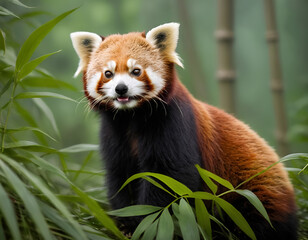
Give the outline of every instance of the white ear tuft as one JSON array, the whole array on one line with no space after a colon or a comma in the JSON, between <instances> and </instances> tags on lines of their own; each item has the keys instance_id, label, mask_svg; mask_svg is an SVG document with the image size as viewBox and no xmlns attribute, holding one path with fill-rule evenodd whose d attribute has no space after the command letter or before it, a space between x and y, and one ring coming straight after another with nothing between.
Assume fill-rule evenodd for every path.
<instances>
[{"instance_id":1,"label":"white ear tuft","mask_svg":"<svg viewBox=\"0 0 308 240\"><path fill-rule=\"evenodd\" d=\"M179 33L179 28L180 24L176 23L168 23L159 26L149 31L146 35L146 39L152 44L158 48L170 61L175 63L182 67L184 66L181 62L179 57L175 51L177 44Z\"/></svg>"},{"instance_id":2,"label":"white ear tuft","mask_svg":"<svg viewBox=\"0 0 308 240\"><path fill-rule=\"evenodd\" d=\"M98 35L94 33L86 32L75 32L70 34L71 39L73 44L73 46L78 55L80 59L79 65L74 77L77 77L79 73L83 71L86 67L89 62L89 60L91 53L98 49L102 41L102 38Z\"/></svg>"}]
</instances>

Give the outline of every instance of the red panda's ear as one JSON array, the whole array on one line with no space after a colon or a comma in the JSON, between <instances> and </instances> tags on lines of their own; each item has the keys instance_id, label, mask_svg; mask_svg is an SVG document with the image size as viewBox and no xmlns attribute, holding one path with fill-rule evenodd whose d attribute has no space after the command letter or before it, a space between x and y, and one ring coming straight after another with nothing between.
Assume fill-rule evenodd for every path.
<instances>
[{"instance_id":1,"label":"red panda's ear","mask_svg":"<svg viewBox=\"0 0 308 240\"><path fill-rule=\"evenodd\" d=\"M70 34L71 39L73 44L73 46L78 55L80 59L79 65L74 77L77 77L79 73L83 71L86 67L89 62L90 57L91 53L97 50L104 38L94 33L84 32L75 32Z\"/></svg>"},{"instance_id":2,"label":"red panda's ear","mask_svg":"<svg viewBox=\"0 0 308 240\"><path fill-rule=\"evenodd\" d=\"M161 53L165 55L166 56L168 60L177 64L182 67L183 67L183 65L178 55L175 51L177 44L179 33L179 25L181 24L175 23L169 23L158 26L149 31L146 35L146 39L152 44L156 47L160 49Z\"/></svg>"}]
</instances>

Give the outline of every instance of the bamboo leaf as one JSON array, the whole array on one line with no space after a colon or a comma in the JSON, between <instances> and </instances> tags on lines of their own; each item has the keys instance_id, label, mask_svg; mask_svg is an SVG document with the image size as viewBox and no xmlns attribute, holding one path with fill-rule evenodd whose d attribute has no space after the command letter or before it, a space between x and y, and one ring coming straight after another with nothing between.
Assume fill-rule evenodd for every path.
<instances>
[{"instance_id":1,"label":"bamboo leaf","mask_svg":"<svg viewBox=\"0 0 308 240\"><path fill-rule=\"evenodd\" d=\"M44 195L63 215L74 227L79 234L79 238L77 239L86 239L86 237L84 233L80 227L71 216L71 214L68 210L56 196L49 190L45 184L35 176L27 170L27 169L20 165L12 159L7 157L3 155L0 155L1 158L5 160L5 161L19 172L24 175L27 179L31 181L34 186L41 192L44 194Z\"/></svg>"},{"instance_id":2,"label":"bamboo leaf","mask_svg":"<svg viewBox=\"0 0 308 240\"><path fill-rule=\"evenodd\" d=\"M208 174L204 171L203 170L205 169L203 169L198 165L196 166L199 173L199 174L206 184L215 195L216 193L218 188L216 184L209 178Z\"/></svg>"},{"instance_id":3,"label":"bamboo leaf","mask_svg":"<svg viewBox=\"0 0 308 240\"><path fill-rule=\"evenodd\" d=\"M98 151L99 149L99 145L93 144L78 144L76 145L75 145L59 150L59 152L66 153L76 153L90 151Z\"/></svg>"},{"instance_id":4,"label":"bamboo leaf","mask_svg":"<svg viewBox=\"0 0 308 240\"><path fill-rule=\"evenodd\" d=\"M259 199L254 193L249 190L235 190L235 192L243 196L258 210L261 214L269 223L272 227L273 227L271 223L270 219L265 208L264 207L262 203Z\"/></svg>"},{"instance_id":5,"label":"bamboo leaf","mask_svg":"<svg viewBox=\"0 0 308 240\"><path fill-rule=\"evenodd\" d=\"M206 239L212 239L212 231L210 219L210 215L207 210L205 206L203 201L199 199L195 199L195 205L197 221L202 230L206 237Z\"/></svg>"},{"instance_id":6,"label":"bamboo leaf","mask_svg":"<svg viewBox=\"0 0 308 240\"><path fill-rule=\"evenodd\" d=\"M17 81L23 80L22 79L24 78L29 74L42 62L47 58L52 55L56 54L57 53L61 51L58 51L44 55L24 64L19 73L18 72Z\"/></svg>"},{"instance_id":7,"label":"bamboo leaf","mask_svg":"<svg viewBox=\"0 0 308 240\"><path fill-rule=\"evenodd\" d=\"M159 180L165 184L176 193L181 196L189 194L193 193L192 192L190 189L183 184L176 180L172 178L162 174L157 173L145 172L143 173L138 173L132 176L128 179L126 181L121 187L119 191L120 191L128 184L134 180L140 178L144 178L145 180L147 176L153 177Z\"/></svg>"},{"instance_id":8,"label":"bamboo leaf","mask_svg":"<svg viewBox=\"0 0 308 240\"><path fill-rule=\"evenodd\" d=\"M5 149L11 149L20 148L25 149L36 152L40 152L53 153L57 152L57 150L53 148L41 145L34 142L28 141L15 141L17 142L6 143L4 146Z\"/></svg>"},{"instance_id":9,"label":"bamboo leaf","mask_svg":"<svg viewBox=\"0 0 308 240\"><path fill-rule=\"evenodd\" d=\"M48 22L44 24L35 30L27 39L22 46L17 57L16 64L15 73L17 74L28 61L29 61L35 50L47 34L52 30L54 26L64 18L76 10L76 8L62 14Z\"/></svg>"},{"instance_id":10,"label":"bamboo leaf","mask_svg":"<svg viewBox=\"0 0 308 240\"><path fill-rule=\"evenodd\" d=\"M20 17L19 17L9 10L1 6L0 7L0 15L8 16L12 16L17 18L20 19Z\"/></svg>"},{"instance_id":11,"label":"bamboo leaf","mask_svg":"<svg viewBox=\"0 0 308 240\"><path fill-rule=\"evenodd\" d=\"M108 212L109 215L111 215L119 217L123 217L138 216L147 215L158 211L162 209L163 208L159 207L148 205L132 205L134 206L130 206Z\"/></svg>"},{"instance_id":12,"label":"bamboo leaf","mask_svg":"<svg viewBox=\"0 0 308 240\"><path fill-rule=\"evenodd\" d=\"M155 220L158 217L159 213L159 212L152 214L144 218L140 223L134 232L132 236L132 240L139 240L142 234L145 230L149 228L149 227Z\"/></svg>"},{"instance_id":13,"label":"bamboo leaf","mask_svg":"<svg viewBox=\"0 0 308 240\"><path fill-rule=\"evenodd\" d=\"M155 237L157 232L158 220L157 220L153 223L146 229L142 238L142 240L153 240Z\"/></svg>"},{"instance_id":14,"label":"bamboo leaf","mask_svg":"<svg viewBox=\"0 0 308 240\"><path fill-rule=\"evenodd\" d=\"M22 80L22 85L25 86L41 88L51 88L64 89L62 88L68 89L74 91L76 91L76 87L75 87L72 85L63 81L56 79L50 76L29 76Z\"/></svg>"},{"instance_id":15,"label":"bamboo leaf","mask_svg":"<svg viewBox=\"0 0 308 240\"><path fill-rule=\"evenodd\" d=\"M188 195L189 198L193 198L207 200L213 200L217 197L216 196L210 193L206 192L197 191L195 192L191 193L193 194Z\"/></svg>"},{"instance_id":16,"label":"bamboo leaf","mask_svg":"<svg viewBox=\"0 0 308 240\"><path fill-rule=\"evenodd\" d=\"M227 214L232 220L245 234L251 238L251 239L256 240L256 237L253 231L250 226L246 220L238 210L229 203L223 199L221 198L216 198L215 201Z\"/></svg>"},{"instance_id":17,"label":"bamboo leaf","mask_svg":"<svg viewBox=\"0 0 308 240\"><path fill-rule=\"evenodd\" d=\"M11 80L10 78L1 90L0 93L0 97L7 91L13 82L14 80L12 77Z\"/></svg>"},{"instance_id":18,"label":"bamboo leaf","mask_svg":"<svg viewBox=\"0 0 308 240\"><path fill-rule=\"evenodd\" d=\"M179 222L180 227L183 239L185 240L189 240L193 239L196 240L200 239L199 231L195 216L191 207L184 199L181 199L179 205L179 211L178 213L174 212Z\"/></svg>"},{"instance_id":19,"label":"bamboo leaf","mask_svg":"<svg viewBox=\"0 0 308 240\"><path fill-rule=\"evenodd\" d=\"M5 55L5 48L6 50L5 41L5 37L3 36L5 36L3 31L0 29L0 52L2 49Z\"/></svg>"},{"instance_id":20,"label":"bamboo leaf","mask_svg":"<svg viewBox=\"0 0 308 240\"><path fill-rule=\"evenodd\" d=\"M37 98L38 99L33 99L33 101L38 107L46 117L49 121L53 129L58 136L59 138L60 134L55 118L53 113L45 102L41 99Z\"/></svg>"},{"instance_id":21,"label":"bamboo leaf","mask_svg":"<svg viewBox=\"0 0 308 240\"><path fill-rule=\"evenodd\" d=\"M26 8L34 8L29 6L28 6L24 4L18 0L11 0L9 1L19 6Z\"/></svg>"},{"instance_id":22,"label":"bamboo leaf","mask_svg":"<svg viewBox=\"0 0 308 240\"><path fill-rule=\"evenodd\" d=\"M48 97L61 99L76 102L76 101L70 98L60 94L49 92L23 92L15 96L15 99L33 98L46 98Z\"/></svg>"},{"instance_id":23,"label":"bamboo leaf","mask_svg":"<svg viewBox=\"0 0 308 240\"><path fill-rule=\"evenodd\" d=\"M198 165L196 165L197 168L199 172L203 172L201 173L209 177L210 178L211 178L220 184L231 190L234 189L233 185L228 181L208 171L204 169L203 169ZM210 183L211 187L213 187L212 183L211 185Z\"/></svg>"},{"instance_id":24,"label":"bamboo leaf","mask_svg":"<svg viewBox=\"0 0 308 240\"><path fill-rule=\"evenodd\" d=\"M116 236L120 239L126 239L117 227L113 221L105 212L99 205L96 201L91 198L85 193L80 190L80 189L73 185L72 186L72 187L76 194L79 196L89 209L91 213L99 222L109 230Z\"/></svg>"},{"instance_id":25,"label":"bamboo leaf","mask_svg":"<svg viewBox=\"0 0 308 240\"><path fill-rule=\"evenodd\" d=\"M1 198L0 204L1 214L2 214L11 233L14 239L19 240L21 240L21 235L18 226L19 226L16 217L16 213L15 213L13 205L10 200L5 190L0 183L0 200Z\"/></svg>"},{"instance_id":26,"label":"bamboo leaf","mask_svg":"<svg viewBox=\"0 0 308 240\"><path fill-rule=\"evenodd\" d=\"M162 213L159 219L157 234L156 240L172 240L174 235L174 225L173 220L169 212L169 211L167 207Z\"/></svg>"},{"instance_id":27,"label":"bamboo leaf","mask_svg":"<svg viewBox=\"0 0 308 240\"><path fill-rule=\"evenodd\" d=\"M56 141L55 139L48 134L38 128L34 127L20 127L22 128L12 129L6 129L6 133L13 133L26 131L30 131L40 133L45 136L46 136L54 141ZM0 128L0 132L3 132L3 128Z\"/></svg>"},{"instance_id":28,"label":"bamboo leaf","mask_svg":"<svg viewBox=\"0 0 308 240\"><path fill-rule=\"evenodd\" d=\"M41 233L45 240L53 240L53 238L50 232L46 221L39 207L35 197L29 192L24 184L12 170L2 161L0 161L0 166L3 170L4 174L11 186L16 192L19 196L20 198L23 202L26 209L31 217L39 232Z\"/></svg>"}]
</instances>

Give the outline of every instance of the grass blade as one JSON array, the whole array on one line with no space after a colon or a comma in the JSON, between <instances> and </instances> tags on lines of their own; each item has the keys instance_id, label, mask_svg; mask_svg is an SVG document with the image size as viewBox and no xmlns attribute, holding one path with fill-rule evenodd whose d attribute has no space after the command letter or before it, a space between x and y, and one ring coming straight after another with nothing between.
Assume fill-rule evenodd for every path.
<instances>
[{"instance_id":1,"label":"grass blade","mask_svg":"<svg viewBox=\"0 0 308 240\"><path fill-rule=\"evenodd\" d=\"M12 3L25 8L34 8L29 6L28 6L24 4L18 0L10 0L11 3L12 1Z\"/></svg>"},{"instance_id":2,"label":"grass blade","mask_svg":"<svg viewBox=\"0 0 308 240\"><path fill-rule=\"evenodd\" d=\"M24 184L12 170L2 161L0 161L0 166L2 169L6 178L12 187L20 197L21 201L23 201L25 207L32 219L37 229L41 234L44 238L46 240L53 240L53 238L50 232L46 221L43 215L33 194L29 192Z\"/></svg>"},{"instance_id":3,"label":"grass blade","mask_svg":"<svg viewBox=\"0 0 308 240\"><path fill-rule=\"evenodd\" d=\"M174 235L174 225L173 220L169 212L169 210L167 207L162 213L159 219L157 234L156 240L172 240Z\"/></svg>"},{"instance_id":4,"label":"grass blade","mask_svg":"<svg viewBox=\"0 0 308 240\"><path fill-rule=\"evenodd\" d=\"M63 81L56 79L50 76L29 76L24 79L21 82L23 86L41 88L49 88L64 89L62 88L68 89L74 91L76 91L76 87L75 87L72 85Z\"/></svg>"},{"instance_id":5,"label":"grass blade","mask_svg":"<svg viewBox=\"0 0 308 240\"><path fill-rule=\"evenodd\" d=\"M45 37L53 28L54 26L67 16L76 10L76 8L75 8L60 15L36 29L27 39L22 46L17 57L16 62L15 73L17 74L22 68L30 59L36 49L40 43Z\"/></svg>"},{"instance_id":6,"label":"grass blade","mask_svg":"<svg viewBox=\"0 0 308 240\"><path fill-rule=\"evenodd\" d=\"M15 240L21 240L21 235L18 226L19 226L17 221L16 216L13 205L12 205L11 201L8 196L5 190L0 183L0 199L1 199L0 203L1 215L3 215L4 218L8 227L10 230L11 234Z\"/></svg>"},{"instance_id":7,"label":"grass blade","mask_svg":"<svg viewBox=\"0 0 308 240\"><path fill-rule=\"evenodd\" d=\"M147 215L161 210L163 208L149 205L132 205L134 206L130 206L108 212L109 215L111 215L119 217L123 217L138 216Z\"/></svg>"}]
</instances>

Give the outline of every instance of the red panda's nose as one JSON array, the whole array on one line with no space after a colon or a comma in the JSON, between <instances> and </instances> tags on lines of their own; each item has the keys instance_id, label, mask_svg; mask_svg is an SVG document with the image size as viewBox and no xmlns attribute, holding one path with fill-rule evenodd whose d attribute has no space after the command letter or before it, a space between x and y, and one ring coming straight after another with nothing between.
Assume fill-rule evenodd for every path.
<instances>
[{"instance_id":1,"label":"red panda's nose","mask_svg":"<svg viewBox=\"0 0 308 240\"><path fill-rule=\"evenodd\" d=\"M116 86L115 91L116 93L120 95L123 95L127 93L128 89L128 88L125 84L121 83L120 83Z\"/></svg>"}]
</instances>

